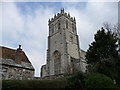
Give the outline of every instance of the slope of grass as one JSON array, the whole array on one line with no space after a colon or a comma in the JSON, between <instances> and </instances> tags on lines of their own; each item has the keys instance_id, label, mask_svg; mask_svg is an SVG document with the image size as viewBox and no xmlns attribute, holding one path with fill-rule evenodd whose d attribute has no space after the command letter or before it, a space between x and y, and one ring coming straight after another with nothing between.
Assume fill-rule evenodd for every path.
<instances>
[{"instance_id":1,"label":"slope of grass","mask_svg":"<svg viewBox=\"0 0 120 90\"><path fill-rule=\"evenodd\" d=\"M65 88L65 87L67 83L66 79L64 78L65 79L62 78L58 78L60 79L48 80L3 80L2 83L2 88Z\"/></svg>"}]
</instances>

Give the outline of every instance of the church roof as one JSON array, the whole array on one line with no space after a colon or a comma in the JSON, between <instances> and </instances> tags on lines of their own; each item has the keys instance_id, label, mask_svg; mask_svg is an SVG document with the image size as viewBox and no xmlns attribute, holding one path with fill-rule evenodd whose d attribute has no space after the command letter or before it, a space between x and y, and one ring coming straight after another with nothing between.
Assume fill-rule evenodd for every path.
<instances>
[{"instance_id":1,"label":"church roof","mask_svg":"<svg viewBox=\"0 0 120 90\"><path fill-rule=\"evenodd\" d=\"M28 59L28 58L25 53L24 51L17 49L17 50L5 47L1 46L0 47L0 58L5 59L11 59L15 61L17 59L16 63L20 63L19 64L22 62L31 63Z\"/></svg>"},{"instance_id":2,"label":"church roof","mask_svg":"<svg viewBox=\"0 0 120 90\"><path fill-rule=\"evenodd\" d=\"M0 46L0 64L7 66L21 68L32 70L34 70L34 68L26 55L24 51L22 51L21 46L20 44L18 49L13 49L6 47Z\"/></svg>"}]
</instances>

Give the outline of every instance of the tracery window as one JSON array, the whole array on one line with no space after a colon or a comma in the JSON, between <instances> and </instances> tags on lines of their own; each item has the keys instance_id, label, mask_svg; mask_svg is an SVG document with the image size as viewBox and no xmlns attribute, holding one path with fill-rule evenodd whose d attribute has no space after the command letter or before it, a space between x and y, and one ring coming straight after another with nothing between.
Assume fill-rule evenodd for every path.
<instances>
[{"instance_id":1,"label":"tracery window","mask_svg":"<svg viewBox=\"0 0 120 90\"><path fill-rule=\"evenodd\" d=\"M61 70L61 57L60 52L56 51L53 53L54 61L54 71L55 75L56 75L60 74Z\"/></svg>"}]
</instances>

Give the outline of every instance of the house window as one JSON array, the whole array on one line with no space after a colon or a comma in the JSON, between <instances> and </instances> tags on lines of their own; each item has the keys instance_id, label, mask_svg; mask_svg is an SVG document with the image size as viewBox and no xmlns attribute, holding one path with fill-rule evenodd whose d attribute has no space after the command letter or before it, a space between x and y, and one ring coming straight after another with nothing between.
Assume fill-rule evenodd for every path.
<instances>
[{"instance_id":1,"label":"house window","mask_svg":"<svg viewBox=\"0 0 120 90\"><path fill-rule=\"evenodd\" d=\"M7 72L7 68L2 68L1 70L0 68L0 72Z\"/></svg>"}]
</instances>

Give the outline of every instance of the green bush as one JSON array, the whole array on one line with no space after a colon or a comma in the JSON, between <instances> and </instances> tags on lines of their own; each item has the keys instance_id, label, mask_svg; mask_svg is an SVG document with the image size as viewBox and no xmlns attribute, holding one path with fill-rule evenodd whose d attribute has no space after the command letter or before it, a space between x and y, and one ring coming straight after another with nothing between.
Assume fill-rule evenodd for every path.
<instances>
[{"instance_id":1,"label":"green bush","mask_svg":"<svg viewBox=\"0 0 120 90\"><path fill-rule=\"evenodd\" d=\"M84 88L85 81L84 81L86 77L83 73L79 72L75 74L68 77L67 80L67 84L66 88L82 88L80 89Z\"/></svg>"},{"instance_id":2,"label":"green bush","mask_svg":"<svg viewBox=\"0 0 120 90\"><path fill-rule=\"evenodd\" d=\"M86 79L85 83L85 87L88 88L116 88L116 87L113 82L110 78L102 74L93 74L89 76L88 79Z\"/></svg>"}]
</instances>

